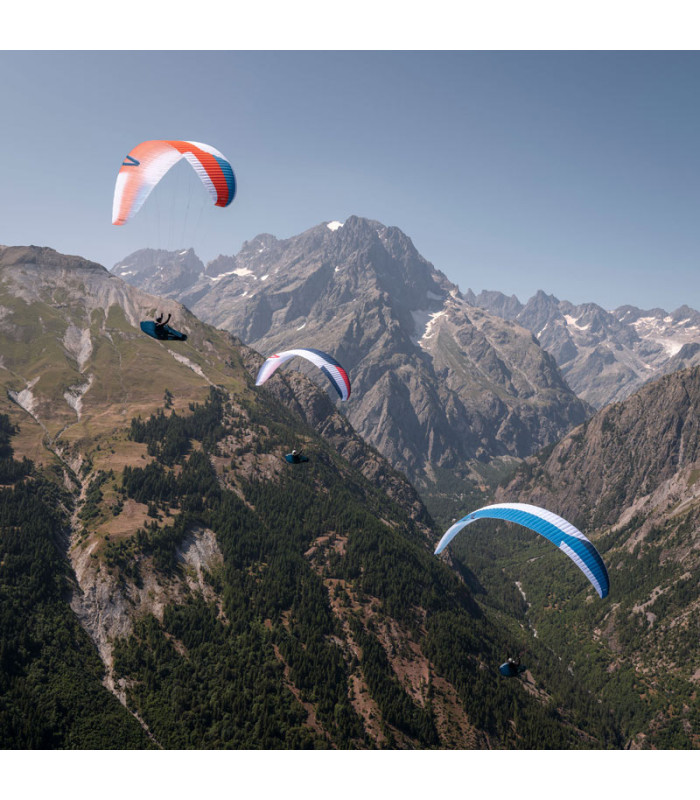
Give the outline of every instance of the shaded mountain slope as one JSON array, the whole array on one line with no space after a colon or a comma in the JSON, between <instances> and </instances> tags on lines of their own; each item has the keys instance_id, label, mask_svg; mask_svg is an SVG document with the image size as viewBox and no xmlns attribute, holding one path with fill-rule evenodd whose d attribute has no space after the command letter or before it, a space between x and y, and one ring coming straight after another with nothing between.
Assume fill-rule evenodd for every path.
<instances>
[{"instance_id":1,"label":"shaded mountain slope","mask_svg":"<svg viewBox=\"0 0 700 800\"><path fill-rule=\"evenodd\" d=\"M643 387L625 401L607 406L552 448L527 461L510 482L497 491L496 500L530 502L547 507L572 521L593 539L607 565L612 585L607 603L567 601L574 589L577 577L557 561L561 556L511 529L493 528L509 541L486 544L487 532L461 544L458 553L492 588L502 579L479 560L478 552L488 552L493 559L495 547L506 548L497 560L528 600L525 618L541 637L557 648L580 649L570 666L573 675L590 674L592 655L587 635L592 627L608 654L610 679L625 667L634 667L633 694L644 699L642 707L630 699L628 712L636 730L634 746L700 747L700 703L696 689L700 680L700 450L700 367L670 374ZM609 687L604 680L598 689L609 702Z\"/></svg>"}]
</instances>

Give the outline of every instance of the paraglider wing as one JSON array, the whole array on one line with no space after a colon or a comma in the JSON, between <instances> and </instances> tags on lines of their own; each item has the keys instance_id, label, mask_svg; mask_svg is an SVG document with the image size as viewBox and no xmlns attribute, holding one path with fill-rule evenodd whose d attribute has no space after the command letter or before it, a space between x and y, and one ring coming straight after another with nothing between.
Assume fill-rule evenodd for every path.
<instances>
[{"instance_id":1,"label":"paraglider wing","mask_svg":"<svg viewBox=\"0 0 700 800\"><path fill-rule=\"evenodd\" d=\"M536 532L548 539L568 555L587 577L601 598L607 596L609 589L609 580L607 570L597 550L584 534L564 519L547 510L533 505L517 503L503 503L484 507L471 513L451 526L442 537L435 550L435 554L439 554L464 527L474 521L481 518L500 519L515 522Z\"/></svg>"},{"instance_id":2,"label":"paraglider wing","mask_svg":"<svg viewBox=\"0 0 700 800\"><path fill-rule=\"evenodd\" d=\"M516 677L527 669L524 666L508 661L500 665L499 670L500 674L505 677Z\"/></svg>"},{"instance_id":3,"label":"paraglider wing","mask_svg":"<svg viewBox=\"0 0 700 800\"><path fill-rule=\"evenodd\" d=\"M264 362L259 371L256 380L256 386L262 385L285 362L297 356L302 357L310 361L324 372L338 393L342 401L346 401L349 397L351 392L350 382L347 373L339 363L329 355L319 350L308 348L287 350L271 356Z\"/></svg>"},{"instance_id":4,"label":"paraglider wing","mask_svg":"<svg viewBox=\"0 0 700 800\"><path fill-rule=\"evenodd\" d=\"M113 201L112 224L123 225L137 213L153 189L173 165L184 158L192 165L217 206L227 207L235 197L236 183L231 164L219 151L209 145L196 142L173 140L149 140L137 145L126 157L117 176Z\"/></svg>"},{"instance_id":5,"label":"paraglider wing","mask_svg":"<svg viewBox=\"0 0 700 800\"><path fill-rule=\"evenodd\" d=\"M290 453L285 455L285 459L288 463L292 464L296 464L305 463L309 462L309 459L306 455Z\"/></svg>"},{"instance_id":6,"label":"paraglider wing","mask_svg":"<svg viewBox=\"0 0 700 800\"><path fill-rule=\"evenodd\" d=\"M187 340L187 335L176 330L167 325L159 327L152 321L144 321L140 323L140 325L142 331L153 338L161 340L174 340L183 341Z\"/></svg>"}]
</instances>

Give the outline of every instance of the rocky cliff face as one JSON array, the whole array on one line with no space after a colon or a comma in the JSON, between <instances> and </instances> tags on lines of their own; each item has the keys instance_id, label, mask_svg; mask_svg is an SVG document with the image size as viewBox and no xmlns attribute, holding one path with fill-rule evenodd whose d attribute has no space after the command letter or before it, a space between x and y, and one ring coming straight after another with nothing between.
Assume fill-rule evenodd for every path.
<instances>
[{"instance_id":1,"label":"rocky cliff face","mask_svg":"<svg viewBox=\"0 0 700 800\"><path fill-rule=\"evenodd\" d=\"M553 355L567 382L577 395L598 408L627 397L643 384L664 374L700 363L700 313L685 305L670 314L662 309L641 310L628 304L610 312L591 302L576 306L540 291L523 306L514 296L508 297L498 292L466 293L468 301L506 319L515 321L532 332L545 350Z\"/></svg>"},{"instance_id":2,"label":"rocky cliff face","mask_svg":"<svg viewBox=\"0 0 700 800\"><path fill-rule=\"evenodd\" d=\"M700 648L700 584L697 579L700 562L700 368L696 367L667 375L643 387L622 402L610 404L562 439L548 454L528 460L515 478L497 492L497 500L530 502L547 507L571 520L592 537L606 561L611 580L610 607L600 609L597 618L597 634L614 653L612 669L627 659L633 663L638 675L651 677L655 691L667 699L672 691L688 699L660 714L659 723L668 723L669 716L689 731L697 724L698 707L696 694ZM653 732L654 725L638 740Z\"/></svg>"},{"instance_id":3,"label":"rocky cliff face","mask_svg":"<svg viewBox=\"0 0 700 800\"><path fill-rule=\"evenodd\" d=\"M642 388L625 401L607 406L586 423L563 438L541 462L531 461L533 476L527 479L524 473L502 493L517 491L518 481L526 483L534 498L547 502L552 500L556 491L556 502L565 514L575 515L596 526L613 526L628 514L628 509L649 502L649 498L662 487L675 482L680 474L691 474L700 460L700 368L693 368L666 376ZM690 482L684 502L695 496L695 482Z\"/></svg>"},{"instance_id":4,"label":"rocky cliff face","mask_svg":"<svg viewBox=\"0 0 700 800\"><path fill-rule=\"evenodd\" d=\"M355 429L395 465L418 483L432 480L434 468L462 469L470 460L506 456L522 457L551 442L585 418L590 409L565 385L554 361L523 328L467 304L456 287L417 252L410 239L398 229L353 216L344 223L326 223L285 241L265 234L246 244L234 258L216 260L190 287L177 291L178 298L211 324L229 330L263 354L296 346L315 346L332 353L349 371L354 390L350 401L343 409ZM125 278L138 284L148 276L137 272ZM122 262L131 268L142 256L135 254Z\"/></svg>"},{"instance_id":5,"label":"rocky cliff face","mask_svg":"<svg viewBox=\"0 0 700 800\"><path fill-rule=\"evenodd\" d=\"M175 252L160 250L141 250L122 263L115 266L111 272L132 285L149 293L161 297L175 297L197 280L204 270L204 266L191 249Z\"/></svg>"}]
</instances>

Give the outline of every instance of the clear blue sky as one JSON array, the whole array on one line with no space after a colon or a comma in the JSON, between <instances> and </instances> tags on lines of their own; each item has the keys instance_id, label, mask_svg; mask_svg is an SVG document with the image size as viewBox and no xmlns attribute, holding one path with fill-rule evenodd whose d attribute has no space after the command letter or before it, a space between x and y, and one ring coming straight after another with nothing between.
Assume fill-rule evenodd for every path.
<instances>
[{"instance_id":1,"label":"clear blue sky","mask_svg":"<svg viewBox=\"0 0 700 800\"><path fill-rule=\"evenodd\" d=\"M0 52L0 244L39 244L95 260L109 268L138 247L194 247L203 260L237 252L243 242L264 231L285 239L321 222L359 215L400 227L427 259L464 290L497 289L526 301L539 288L576 303L592 301L611 309L624 303L671 310L684 303L700 309L700 53L667 51L259 52L4 52ZM114 180L124 155L140 141L155 138L193 139L214 145L234 163L239 193L229 209L211 208L184 163L175 168L132 222L120 228L110 225Z\"/></svg>"}]
</instances>

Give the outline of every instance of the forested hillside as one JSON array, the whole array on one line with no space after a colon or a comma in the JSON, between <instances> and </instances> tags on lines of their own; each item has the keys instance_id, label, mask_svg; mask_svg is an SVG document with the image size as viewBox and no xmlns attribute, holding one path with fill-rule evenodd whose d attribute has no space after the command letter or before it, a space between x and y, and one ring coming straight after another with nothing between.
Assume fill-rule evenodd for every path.
<instances>
[{"instance_id":1,"label":"forested hillside","mask_svg":"<svg viewBox=\"0 0 700 800\"><path fill-rule=\"evenodd\" d=\"M495 500L537 503L564 515L591 536L608 567L611 593L605 602L595 602L576 589L581 579L552 546L514 526L483 522L457 537L452 547L456 559L473 570L487 589L488 602L492 601L499 588L515 597L517 580L521 608L519 616L530 632L563 656L570 674L594 690L598 698L623 710L624 723L634 747L687 748L700 746L700 700L698 696L700 637L700 585L698 578L700 543L700 442L697 410L700 406L700 369L694 368L666 376L646 386L625 401L608 406L560 442L524 464L495 494Z\"/></svg>"},{"instance_id":2,"label":"forested hillside","mask_svg":"<svg viewBox=\"0 0 700 800\"><path fill-rule=\"evenodd\" d=\"M164 412L131 424L131 439L144 443L153 461L142 467L126 467L114 502L148 504L150 519L134 536L105 544L104 559L124 589L155 578L164 585L182 575L181 548L192 531L213 531L222 557L204 576L204 590L137 619L130 634L114 642L114 681L157 742L163 747L543 747L616 746L619 735L605 713L587 717L568 704L578 700L579 689L563 686L560 708L525 688L500 682L496 669L511 644L508 622L480 608L468 586L431 553L423 528L353 471L326 446L315 441L311 463L270 476L249 467L290 440L289 419L275 401L260 401L242 416L214 390L209 399L186 416ZM310 431L298 423L295 442L309 441ZM233 444L252 433L252 448Z\"/></svg>"},{"instance_id":3,"label":"forested hillside","mask_svg":"<svg viewBox=\"0 0 700 800\"><path fill-rule=\"evenodd\" d=\"M0 414L0 592L0 747L26 749L78 748L83 749L118 748L142 748L150 746L149 739L136 721L101 684L104 667L93 644L71 610L66 598L73 579L64 553L69 531L68 511L72 503L71 496L53 482L40 476L28 460L14 460L10 440L16 431L5 414Z\"/></svg>"},{"instance_id":4,"label":"forested hillside","mask_svg":"<svg viewBox=\"0 0 700 800\"><path fill-rule=\"evenodd\" d=\"M7 248L1 253L0 538L0 744L6 748L621 748L629 746L695 746L696 700L687 666L662 662L648 672L646 653L660 624L634 628L647 606L621 616L616 610L652 600L657 618L693 657L692 619L678 626L660 612L663 603L682 604L693 581L676 572L647 597L636 590L683 563L680 547L670 568L661 556L668 540L649 529L637 551L624 527L632 518L591 517L594 537L611 571L611 596L602 602L576 568L526 536L494 537L488 528L460 538L444 557L434 557L433 548L458 505L484 500L478 489L449 488L432 518L411 485L359 437L329 400L324 386L294 370L281 370L261 388L253 380L263 358L226 333L205 325L176 303L169 304L188 341L160 343L141 334L138 321L151 316L159 301L128 286L98 265L39 248ZM577 480L584 476L591 443L631 418L622 411L591 423L530 463L508 491L533 501L554 502L540 487L557 488L568 458ZM668 429L669 453L682 452L683 471L653 482L653 458L638 491L694 486L690 424L677 443ZM674 421L692 417L691 382L678 387ZM503 680L498 664L518 653L527 669L518 680ZM694 553L694 517L670 533ZM290 465L283 456L302 447L309 463ZM608 497L591 483L583 497ZM662 400L647 406L660 419ZM657 454L663 438L646 443Z\"/></svg>"},{"instance_id":5,"label":"forested hillside","mask_svg":"<svg viewBox=\"0 0 700 800\"><path fill-rule=\"evenodd\" d=\"M114 703L113 719L100 714L101 736L92 739L87 722L85 739L61 737L66 718L46 715L42 704L19 726L4 728L4 747L38 746L39 736L50 746L205 748L388 747L617 747L624 742L615 711L585 702L586 692L563 674L554 693L531 674L525 683L502 681L496 667L518 638L506 615L488 609L477 599L482 590L459 579L427 546L424 530L317 439L312 463L270 475L251 468L289 441L308 441L312 434L301 421L290 429L284 410L274 400L264 403L261 417L252 405L244 418L220 392L213 390L208 400L184 414L165 408L148 418L133 420L128 438L145 449L145 460L120 472L97 471L76 510L80 529L73 548L89 551L99 593L110 592L102 612L125 598L133 621L128 634L115 637L104 683L111 686L134 717L130 717L99 682L104 667L64 601L55 600L74 632L52 651L54 630L30 649L20 675L9 674L9 701L31 691L46 692L40 675L66 676L73 658L85 687L67 699L73 713ZM12 469L32 471L10 491L20 504L26 491L41 491L54 518L71 499L24 462ZM13 621L2 624L4 662L18 663L25 646L11 632L28 629L37 602L14 607ZM59 596L71 586L70 570L65 557L66 539L44 536L43 547ZM190 542L212 531L218 555L198 570L184 557ZM136 531L115 535L109 521L143 507L143 523ZM3 527L3 592L12 592L7 570L12 522ZM140 588L159 594L159 604L138 603ZM253 431L249 446L238 444ZM138 718L144 729L129 724Z\"/></svg>"}]
</instances>

